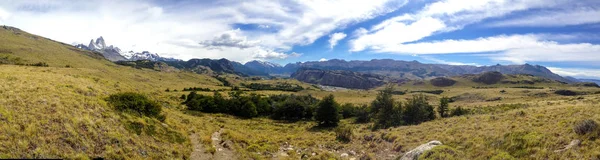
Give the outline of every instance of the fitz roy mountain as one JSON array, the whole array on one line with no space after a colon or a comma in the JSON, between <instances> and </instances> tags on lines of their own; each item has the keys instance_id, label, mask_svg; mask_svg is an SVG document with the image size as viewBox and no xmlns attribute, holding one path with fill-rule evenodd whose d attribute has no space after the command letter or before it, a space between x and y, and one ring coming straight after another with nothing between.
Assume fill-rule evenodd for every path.
<instances>
[{"instance_id":1,"label":"fitz roy mountain","mask_svg":"<svg viewBox=\"0 0 600 160\"><path fill-rule=\"evenodd\" d=\"M86 50L94 51L100 53L107 59L114 62L119 61L134 61L141 60L164 61L177 61L177 59L172 58L168 58L162 57L155 53L150 53L149 51L137 52L131 51L125 52L121 51L118 47L114 47L113 45L107 46L105 41L102 36L96 39L97 40L92 39L88 45L80 44L75 45L75 47Z\"/></svg>"},{"instance_id":2,"label":"fitz roy mountain","mask_svg":"<svg viewBox=\"0 0 600 160\"><path fill-rule=\"evenodd\" d=\"M98 52L102 54L105 58L111 61L121 61L128 60L123 56L121 54L121 50L117 47L111 46L113 45L107 46L103 37L100 37L95 40L93 38L88 45L80 44L74 46L81 49L88 50Z\"/></svg>"}]
</instances>

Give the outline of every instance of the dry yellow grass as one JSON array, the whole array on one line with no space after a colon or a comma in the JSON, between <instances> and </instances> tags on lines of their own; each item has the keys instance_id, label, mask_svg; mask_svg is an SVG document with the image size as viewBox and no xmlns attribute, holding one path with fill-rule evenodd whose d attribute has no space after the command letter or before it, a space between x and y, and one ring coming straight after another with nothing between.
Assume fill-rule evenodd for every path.
<instances>
[{"instance_id":1,"label":"dry yellow grass","mask_svg":"<svg viewBox=\"0 0 600 160\"><path fill-rule=\"evenodd\" d=\"M225 89L220 82L208 76L184 72L167 73L115 65L105 60L96 59L77 49L22 32L0 29L0 56L19 57L25 63L47 62L51 67L31 67L0 64L0 158L53 158L86 159L97 157L117 159L187 159L192 151L189 135L198 134L200 143L209 151L213 150L210 135L223 127L224 132L222 137L233 142L233 147L242 158L270 159L274 156L284 159L296 159L304 157L319 158L341 158L341 154L356 152L349 157L369 156L380 159L392 159L421 144L433 140L441 140L447 147L457 150L455 158L464 159L490 159L498 155L508 155L522 159L591 159L600 157L600 140L577 135L572 130L575 123L585 119L590 119L600 122L599 96L594 94L573 97L559 96L552 93L556 89L566 89L596 93L598 88L577 87L555 83L535 84L545 89L532 89L510 88L518 85L480 85L465 79L458 79L458 83L451 87L435 87L426 82L420 86L412 83L398 86L396 90L445 90L441 95L426 94L435 106L439 97L445 96L449 97L473 94L481 96L451 103L451 108L458 106L481 111L476 115L439 119L418 125L371 131L371 124L354 124L352 119L343 120L341 124L353 128L354 135L349 143L338 142L332 128L316 128L314 122L304 121L293 123L276 121L266 118L244 119L218 114L206 114L186 111L179 97L188 92L181 92L182 88L194 87ZM130 91L142 93L163 104L163 113L168 117L164 123L154 119L129 115L115 111L104 99L111 94ZM369 104L375 97L377 90L363 91L354 90L330 92L312 89L298 92L258 91L254 93L270 95L279 94L294 94L311 95L320 98L333 93L339 103ZM306 88L313 86L293 80L269 80L251 81L228 74L227 78L237 85L241 83L285 83L299 84ZM576 138L583 141L580 147L560 153L553 153ZM144 125L139 135L131 128L132 124ZM395 95L395 99L402 101L414 94L410 93L405 95ZM515 108L500 105L522 103ZM494 87L486 89L474 89L473 86ZM502 97L496 101L485 101L496 97ZM179 92L164 92L168 88ZM63 68L69 64L74 68ZM201 94L211 95L210 91Z\"/></svg>"}]
</instances>

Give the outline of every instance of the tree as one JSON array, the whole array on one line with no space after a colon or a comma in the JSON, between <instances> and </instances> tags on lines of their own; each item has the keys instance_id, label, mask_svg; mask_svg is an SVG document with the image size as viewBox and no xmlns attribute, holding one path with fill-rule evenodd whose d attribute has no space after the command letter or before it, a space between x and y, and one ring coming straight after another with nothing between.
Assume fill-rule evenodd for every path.
<instances>
[{"instance_id":1,"label":"tree","mask_svg":"<svg viewBox=\"0 0 600 160\"><path fill-rule=\"evenodd\" d=\"M258 115L256 106L255 105L253 102L248 100L249 101L246 101L242 107L240 113L239 111L238 116L244 117L246 118L250 118L254 117Z\"/></svg>"},{"instance_id":2,"label":"tree","mask_svg":"<svg viewBox=\"0 0 600 160\"><path fill-rule=\"evenodd\" d=\"M315 120L317 121L319 125L328 127L333 126L337 126L339 122L340 118L339 111L339 105L335 100L333 95L329 95L319 102L318 105L317 111L315 116Z\"/></svg>"},{"instance_id":3,"label":"tree","mask_svg":"<svg viewBox=\"0 0 600 160\"><path fill-rule=\"evenodd\" d=\"M307 109L306 105L299 101L294 98L287 98L284 102L280 103L278 103L273 111L272 118L277 120L281 120L296 121L306 117L306 110Z\"/></svg>"},{"instance_id":4,"label":"tree","mask_svg":"<svg viewBox=\"0 0 600 160\"><path fill-rule=\"evenodd\" d=\"M438 108L438 112L442 118L448 117L449 111L449 100L451 100L447 97L442 97L440 100L440 106Z\"/></svg>"},{"instance_id":5,"label":"tree","mask_svg":"<svg viewBox=\"0 0 600 160\"><path fill-rule=\"evenodd\" d=\"M358 108L354 106L354 105L350 103L347 103L341 106L341 111L343 118L348 118L353 117L357 115Z\"/></svg>"},{"instance_id":6,"label":"tree","mask_svg":"<svg viewBox=\"0 0 600 160\"><path fill-rule=\"evenodd\" d=\"M393 86L389 85L383 90L379 92L375 100L371 104L371 111L375 118L375 128L387 128L400 125L404 123L402 117L403 117L402 112L402 108L401 104L397 104L392 97L392 93L394 89Z\"/></svg>"},{"instance_id":7,"label":"tree","mask_svg":"<svg viewBox=\"0 0 600 160\"><path fill-rule=\"evenodd\" d=\"M418 94L420 95L414 95L413 98L409 99L405 106L404 115L404 120L406 123L413 124L419 124L419 123L435 119L435 116L433 108L434 107L429 104L428 105L427 98L422 94Z\"/></svg>"}]
</instances>

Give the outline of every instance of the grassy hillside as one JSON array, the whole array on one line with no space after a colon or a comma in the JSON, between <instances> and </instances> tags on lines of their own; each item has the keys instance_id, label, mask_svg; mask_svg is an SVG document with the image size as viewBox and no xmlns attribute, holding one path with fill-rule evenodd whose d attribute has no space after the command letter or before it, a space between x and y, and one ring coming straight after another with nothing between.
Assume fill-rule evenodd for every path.
<instances>
[{"instance_id":1,"label":"grassy hillside","mask_svg":"<svg viewBox=\"0 0 600 160\"><path fill-rule=\"evenodd\" d=\"M394 99L403 102L414 95L424 94L432 105L437 106L441 97L452 97L450 108L463 107L469 110L471 114L448 118L440 118L417 125L401 126L388 129L372 130L373 123L355 123L353 118L341 120L341 128L349 128L352 133L347 141L338 140L335 128L322 128L312 121L289 122L273 120L267 117L247 119L220 114L201 113L187 110L179 96L189 94L181 89L193 87L221 90L226 97L231 87L224 86L222 82L210 76L178 71L166 72L116 65L91 52L84 51L12 28L4 27L0 29L0 131L0 158L52 158L85 159L100 157L111 159L307 159L346 159L355 158L394 159L422 144L434 140L440 140L445 146L429 154L431 159L586 159L600 158L600 139L592 135L578 135L572 130L575 125L585 119L600 121L600 88L569 85L525 75L504 75L504 83L486 84L474 82L472 76L449 77L457 82L449 87L436 87L429 81L409 81L396 84ZM296 92L269 90L247 91L268 96L282 94L311 95L320 99L332 93L339 103L370 104L381 89L325 91L312 85L289 79L259 80L231 75L224 75L225 79L235 86L254 83L275 85L280 84L300 85L304 90ZM110 95L123 92L134 92L143 94L163 106L161 114L167 116L165 121L118 111L106 100ZM560 152L556 152L575 139L583 141L578 147ZM558 90L571 90L583 94L575 96L562 96L554 93ZM40 62L46 63L49 67L26 66ZM212 95L212 92L198 92L204 95Z\"/></svg>"},{"instance_id":2,"label":"grassy hillside","mask_svg":"<svg viewBox=\"0 0 600 160\"><path fill-rule=\"evenodd\" d=\"M189 126L202 127L198 121L185 120L187 124L183 124L179 116L185 116L179 110L177 96L163 92L167 88L182 88L190 86L203 86L212 87L221 83L210 77L186 72L166 73L115 65L94 53L82 51L63 44L7 27L0 29L0 57L25 64L41 62L47 63L50 67L41 67L14 65L0 65L0 124L0 158L48 158L73 157L88 158L98 157L129 158L151 158L159 159L188 157L191 149L188 137L190 131L195 130ZM104 100L111 94L128 91L143 93L160 102L164 107L163 112L167 113L167 119L164 123L151 118L134 116L117 112ZM132 122L139 122L145 125L151 135L146 133L138 134L130 131Z\"/></svg>"}]
</instances>

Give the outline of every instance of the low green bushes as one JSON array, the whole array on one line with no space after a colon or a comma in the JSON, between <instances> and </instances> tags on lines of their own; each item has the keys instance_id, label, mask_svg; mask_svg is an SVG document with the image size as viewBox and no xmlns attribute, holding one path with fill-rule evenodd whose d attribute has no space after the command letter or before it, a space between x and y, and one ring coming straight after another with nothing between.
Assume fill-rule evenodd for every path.
<instances>
[{"instance_id":1,"label":"low green bushes","mask_svg":"<svg viewBox=\"0 0 600 160\"><path fill-rule=\"evenodd\" d=\"M115 94L109 96L107 100L116 110L126 112L133 113L141 116L156 117L162 119L163 116L160 115L162 108L158 103L149 99L144 95L138 93L128 92L123 93L119 93Z\"/></svg>"}]
</instances>

